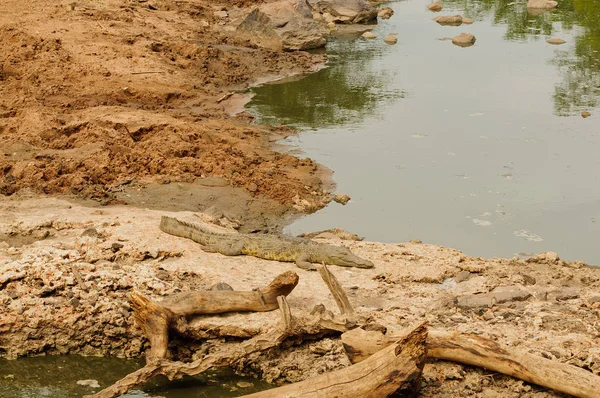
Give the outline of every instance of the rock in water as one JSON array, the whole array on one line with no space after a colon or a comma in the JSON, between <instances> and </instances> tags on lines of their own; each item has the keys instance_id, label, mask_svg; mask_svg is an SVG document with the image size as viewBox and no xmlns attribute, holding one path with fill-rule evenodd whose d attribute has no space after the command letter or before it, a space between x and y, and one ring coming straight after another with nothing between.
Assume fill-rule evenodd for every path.
<instances>
[{"instance_id":1,"label":"rock in water","mask_svg":"<svg viewBox=\"0 0 600 398\"><path fill-rule=\"evenodd\" d=\"M317 0L310 2L311 6L318 12L321 14L329 13L333 18L333 22L340 23L351 24L368 22L377 19L377 10L372 6L363 0Z\"/></svg>"},{"instance_id":2,"label":"rock in water","mask_svg":"<svg viewBox=\"0 0 600 398\"><path fill-rule=\"evenodd\" d=\"M441 25L454 26L460 26L463 22L462 16L460 15L455 15L451 16L441 16L434 19L434 21Z\"/></svg>"},{"instance_id":3,"label":"rock in water","mask_svg":"<svg viewBox=\"0 0 600 398\"><path fill-rule=\"evenodd\" d=\"M527 8L546 9L551 9L557 7L558 3L558 2L551 0L528 0Z\"/></svg>"},{"instance_id":4,"label":"rock in water","mask_svg":"<svg viewBox=\"0 0 600 398\"><path fill-rule=\"evenodd\" d=\"M79 384L77 385L88 386L92 388L99 388L100 386L97 380L91 379L86 379L84 380L79 380L75 383Z\"/></svg>"},{"instance_id":5,"label":"rock in water","mask_svg":"<svg viewBox=\"0 0 600 398\"><path fill-rule=\"evenodd\" d=\"M389 19L394 13L394 12L391 8L387 7L380 9L378 13L378 17L382 19Z\"/></svg>"},{"instance_id":6,"label":"rock in water","mask_svg":"<svg viewBox=\"0 0 600 398\"><path fill-rule=\"evenodd\" d=\"M387 44L391 44L392 45L397 43L397 36L396 38L397 33L393 33L388 35L383 39Z\"/></svg>"},{"instance_id":7,"label":"rock in water","mask_svg":"<svg viewBox=\"0 0 600 398\"><path fill-rule=\"evenodd\" d=\"M439 1L434 1L436 2L432 3L426 7L431 11L436 12L437 12L441 11L443 8L443 2Z\"/></svg>"},{"instance_id":8,"label":"rock in water","mask_svg":"<svg viewBox=\"0 0 600 398\"><path fill-rule=\"evenodd\" d=\"M334 197L334 201L343 205L347 204L350 200L351 199L349 195L345 194L336 194Z\"/></svg>"},{"instance_id":9,"label":"rock in water","mask_svg":"<svg viewBox=\"0 0 600 398\"><path fill-rule=\"evenodd\" d=\"M547 43L555 45L558 45L566 43L566 41L562 39L558 38L552 38L547 40Z\"/></svg>"},{"instance_id":10,"label":"rock in water","mask_svg":"<svg viewBox=\"0 0 600 398\"><path fill-rule=\"evenodd\" d=\"M475 43L476 39L474 35L467 33L460 33L462 34L458 35L452 39L452 43L458 46L464 47L468 47L473 45Z\"/></svg>"},{"instance_id":11,"label":"rock in water","mask_svg":"<svg viewBox=\"0 0 600 398\"><path fill-rule=\"evenodd\" d=\"M368 39L373 39L377 37L375 34L369 31L362 33L362 37Z\"/></svg>"},{"instance_id":12,"label":"rock in water","mask_svg":"<svg viewBox=\"0 0 600 398\"><path fill-rule=\"evenodd\" d=\"M473 22L474 21L470 18L462 18L462 23L465 24L472 24Z\"/></svg>"},{"instance_id":13,"label":"rock in water","mask_svg":"<svg viewBox=\"0 0 600 398\"><path fill-rule=\"evenodd\" d=\"M592 115L591 114L589 111L583 111L582 113L581 111L581 116L584 118L586 118Z\"/></svg>"},{"instance_id":14,"label":"rock in water","mask_svg":"<svg viewBox=\"0 0 600 398\"><path fill-rule=\"evenodd\" d=\"M325 46L325 40L322 34L320 25L313 18L311 5L305 0L287 0L283 1L265 4L255 9L242 21L237 30L242 36L246 35L255 45L271 49L288 51L314 49Z\"/></svg>"}]
</instances>

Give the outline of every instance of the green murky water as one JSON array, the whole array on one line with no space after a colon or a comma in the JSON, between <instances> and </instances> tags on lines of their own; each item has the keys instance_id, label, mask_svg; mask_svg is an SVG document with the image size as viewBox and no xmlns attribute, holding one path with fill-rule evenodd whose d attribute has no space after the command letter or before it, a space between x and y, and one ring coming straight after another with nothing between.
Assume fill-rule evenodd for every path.
<instances>
[{"instance_id":1,"label":"green murky water","mask_svg":"<svg viewBox=\"0 0 600 398\"><path fill-rule=\"evenodd\" d=\"M70 356L49 356L18 359L11 361L0 359L0 398L74 398L100 391L100 389L107 387L127 374L142 367L145 362L141 359L132 360L109 358ZM187 377L181 380L169 382L166 378L155 378L138 390L130 392L122 397L164 397L168 398L213 397L233 397L247 394L269 388L269 384L250 378L243 378L224 371L199 377ZM96 380L101 387L93 388L87 385L79 385L77 382L83 380Z\"/></svg>"},{"instance_id":2,"label":"green murky water","mask_svg":"<svg viewBox=\"0 0 600 398\"><path fill-rule=\"evenodd\" d=\"M346 206L334 204L289 226L289 233L340 227L374 240L393 242L413 239L458 248L471 255L504 256L553 250L566 259L580 259L600 266L600 251L595 247L600 238L600 4L598 0L562 0L557 11L533 14L526 10L526 0L446 0L443 12L435 14L425 9L426 2L411 0L389 3L396 15L376 27L377 40L331 40L328 44L330 67L297 81L256 87L248 110L260 116L258 122L289 124L305 132L285 141L296 150L333 169L339 192L350 194L352 201ZM458 14L473 18L474 24L457 27L441 26L431 20L434 16ZM478 42L466 49L435 38L452 37L462 32L474 33ZM398 32L398 43L392 47L380 40L390 32ZM552 37L563 38L567 43L556 47L545 42ZM593 115L585 120L580 115L585 109Z\"/></svg>"}]
</instances>

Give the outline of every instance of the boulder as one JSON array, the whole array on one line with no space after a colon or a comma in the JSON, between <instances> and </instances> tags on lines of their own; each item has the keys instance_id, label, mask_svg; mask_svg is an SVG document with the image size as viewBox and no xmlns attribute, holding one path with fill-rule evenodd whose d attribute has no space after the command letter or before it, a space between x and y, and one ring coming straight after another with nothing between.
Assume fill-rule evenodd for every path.
<instances>
[{"instance_id":1,"label":"boulder","mask_svg":"<svg viewBox=\"0 0 600 398\"><path fill-rule=\"evenodd\" d=\"M378 11L378 17L382 19L387 19L391 18L392 15L393 17L394 11L389 7L384 7Z\"/></svg>"},{"instance_id":2,"label":"boulder","mask_svg":"<svg viewBox=\"0 0 600 398\"><path fill-rule=\"evenodd\" d=\"M458 35L452 39L452 43L455 45L462 47L467 47L471 46L475 43L476 39L474 35L467 33L460 33L462 34Z\"/></svg>"},{"instance_id":3,"label":"boulder","mask_svg":"<svg viewBox=\"0 0 600 398\"><path fill-rule=\"evenodd\" d=\"M434 1L436 2L432 3L426 7L431 11L436 12L437 12L441 11L443 8L443 2L439 1Z\"/></svg>"},{"instance_id":4,"label":"boulder","mask_svg":"<svg viewBox=\"0 0 600 398\"><path fill-rule=\"evenodd\" d=\"M331 15L336 23L354 24L355 23L364 23L372 21L377 18L377 9L363 0L310 0L310 4L320 13L323 14L327 13Z\"/></svg>"},{"instance_id":5,"label":"boulder","mask_svg":"<svg viewBox=\"0 0 600 398\"><path fill-rule=\"evenodd\" d=\"M312 8L307 0L286 0L279 2L266 4L256 8L245 18L237 28L238 33L249 38L255 45L276 50L292 51L312 49L325 46L325 42L320 25L312 18Z\"/></svg>"},{"instance_id":6,"label":"boulder","mask_svg":"<svg viewBox=\"0 0 600 398\"><path fill-rule=\"evenodd\" d=\"M558 3L558 2L551 0L528 0L527 8L542 9L551 9L557 7Z\"/></svg>"},{"instance_id":7,"label":"boulder","mask_svg":"<svg viewBox=\"0 0 600 398\"><path fill-rule=\"evenodd\" d=\"M459 26L463 23L461 15L454 15L452 16L448 15L446 16L441 16L434 19L434 21L441 25L458 26Z\"/></svg>"}]
</instances>

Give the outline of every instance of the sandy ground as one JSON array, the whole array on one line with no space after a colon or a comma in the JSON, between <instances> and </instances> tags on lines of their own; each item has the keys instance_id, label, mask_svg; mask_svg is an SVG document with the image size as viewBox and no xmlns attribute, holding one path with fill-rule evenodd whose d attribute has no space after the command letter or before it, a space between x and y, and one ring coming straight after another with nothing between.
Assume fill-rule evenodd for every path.
<instances>
[{"instance_id":1,"label":"sandy ground","mask_svg":"<svg viewBox=\"0 0 600 398\"><path fill-rule=\"evenodd\" d=\"M293 310L309 309L321 303L333 310L335 304L317 273L300 270L295 265L245 257L231 257L206 253L196 243L164 234L157 227L163 213L194 222L211 222L230 231L277 231L294 213L318 209L329 201L328 171L309 159L301 159L274 151L273 142L294 132L284 127L255 126L248 114L231 115L245 98L238 93L221 102L219 98L265 79L314 70L326 60L323 55L271 52L257 48L235 37L228 21L214 14L224 6L235 16L255 2L85 0L81 1L3 0L0 4L0 156L0 356L11 358L28 355L77 353L93 355L140 356L148 345L135 324L126 297L134 288L155 299L181 291L206 289L222 281L241 291L265 285L286 269L299 273L301 282L288 299ZM395 333L426 319L435 328L476 333L523 350L600 373L600 270L577 262L567 264L550 252L527 260L474 258L453 249L418 243L385 243L327 240L347 247L376 263L371 271L330 267L347 290L356 309ZM235 369L274 382L291 382L349 365L338 336L253 355ZM557 395L501 375L464 366L439 362L426 365L422 396L540 397ZM226 343L227 339L252 336L276 324L277 313L258 313L198 318L214 339L198 345L173 345L172 354L184 360Z\"/></svg>"}]
</instances>

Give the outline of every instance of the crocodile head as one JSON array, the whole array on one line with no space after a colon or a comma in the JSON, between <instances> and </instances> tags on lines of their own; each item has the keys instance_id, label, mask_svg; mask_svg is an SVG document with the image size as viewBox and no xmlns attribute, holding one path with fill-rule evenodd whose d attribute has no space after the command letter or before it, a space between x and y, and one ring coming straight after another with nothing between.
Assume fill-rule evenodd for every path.
<instances>
[{"instance_id":1,"label":"crocodile head","mask_svg":"<svg viewBox=\"0 0 600 398\"><path fill-rule=\"evenodd\" d=\"M357 256L351 252L348 248L341 246L332 246L327 248L327 251L324 259L319 259L315 262L320 262L322 261L334 265L351 267L364 268L373 268L374 264L370 261Z\"/></svg>"}]
</instances>

